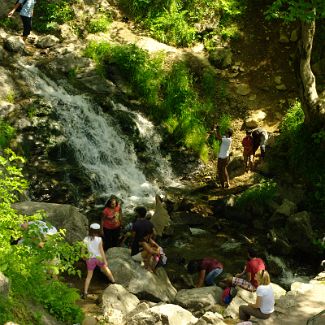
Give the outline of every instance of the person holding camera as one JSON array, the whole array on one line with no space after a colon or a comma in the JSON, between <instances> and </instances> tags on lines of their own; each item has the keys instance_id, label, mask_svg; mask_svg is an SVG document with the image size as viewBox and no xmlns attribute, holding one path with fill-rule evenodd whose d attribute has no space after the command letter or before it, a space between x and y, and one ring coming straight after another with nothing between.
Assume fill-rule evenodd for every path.
<instances>
[{"instance_id":1,"label":"person holding camera","mask_svg":"<svg viewBox=\"0 0 325 325\"><path fill-rule=\"evenodd\" d=\"M223 136L221 135L219 126L217 125L214 130L215 132L216 138L221 142L218 157L218 162L217 167L219 180L222 188L230 188L229 177L227 169L229 162L229 158L232 140L233 129L229 128L228 128L225 135Z\"/></svg>"}]
</instances>

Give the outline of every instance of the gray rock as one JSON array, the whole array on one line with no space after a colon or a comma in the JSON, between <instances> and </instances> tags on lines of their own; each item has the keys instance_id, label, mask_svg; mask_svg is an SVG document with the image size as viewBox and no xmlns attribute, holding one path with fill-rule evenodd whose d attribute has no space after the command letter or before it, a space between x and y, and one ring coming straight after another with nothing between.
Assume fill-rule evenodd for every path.
<instances>
[{"instance_id":1,"label":"gray rock","mask_svg":"<svg viewBox=\"0 0 325 325\"><path fill-rule=\"evenodd\" d=\"M209 286L211 287L206 287L180 290L177 294L175 298L175 302L181 306L193 312L200 311L207 309L216 304L220 302L221 295L223 290L216 286Z\"/></svg>"},{"instance_id":2,"label":"gray rock","mask_svg":"<svg viewBox=\"0 0 325 325\"><path fill-rule=\"evenodd\" d=\"M6 50L10 52L19 53L23 53L24 51L25 45L21 38L17 36L12 36L5 39L4 38L4 43L3 45Z\"/></svg>"},{"instance_id":3,"label":"gray rock","mask_svg":"<svg viewBox=\"0 0 325 325\"><path fill-rule=\"evenodd\" d=\"M124 319L126 315L136 308L140 301L136 296L130 293L119 284L111 285L104 290L102 298L103 311L106 316L107 320L110 324L114 324L118 325L124 323Z\"/></svg>"},{"instance_id":4,"label":"gray rock","mask_svg":"<svg viewBox=\"0 0 325 325\"><path fill-rule=\"evenodd\" d=\"M77 241L83 240L88 233L88 221L86 217L78 211L76 207L69 205L65 204L61 204L38 202L26 201L13 204L12 207L20 213L27 215L32 215L41 210L45 212L47 216L46 220L57 228L61 228L67 230L65 238L69 243L73 243Z\"/></svg>"},{"instance_id":5,"label":"gray rock","mask_svg":"<svg viewBox=\"0 0 325 325\"><path fill-rule=\"evenodd\" d=\"M217 313L210 312L206 312L198 321L195 325L209 325L207 324L216 325L223 325L227 324L223 321L223 317L221 314Z\"/></svg>"},{"instance_id":6,"label":"gray rock","mask_svg":"<svg viewBox=\"0 0 325 325\"><path fill-rule=\"evenodd\" d=\"M125 289L134 294L141 299L145 299L158 302L161 301L168 302L173 301L177 292L171 283L164 269L159 267L154 274L146 270L138 263L132 260L129 249L119 247L115 247L108 250L107 254L110 264L110 268L114 275L116 282L122 285Z\"/></svg>"},{"instance_id":7,"label":"gray rock","mask_svg":"<svg viewBox=\"0 0 325 325\"><path fill-rule=\"evenodd\" d=\"M53 35L47 35L43 37L41 37L39 38L36 43L36 46L43 49L52 47L58 43L59 43L59 39Z\"/></svg>"},{"instance_id":8,"label":"gray rock","mask_svg":"<svg viewBox=\"0 0 325 325\"><path fill-rule=\"evenodd\" d=\"M6 297L8 296L10 287L9 280L1 271L0 274L0 295Z\"/></svg>"},{"instance_id":9,"label":"gray rock","mask_svg":"<svg viewBox=\"0 0 325 325\"><path fill-rule=\"evenodd\" d=\"M240 95L244 96L248 95L251 91L251 90L248 84L246 84L242 83L244 84L239 84L237 87L236 93Z\"/></svg>"}]
</instances>

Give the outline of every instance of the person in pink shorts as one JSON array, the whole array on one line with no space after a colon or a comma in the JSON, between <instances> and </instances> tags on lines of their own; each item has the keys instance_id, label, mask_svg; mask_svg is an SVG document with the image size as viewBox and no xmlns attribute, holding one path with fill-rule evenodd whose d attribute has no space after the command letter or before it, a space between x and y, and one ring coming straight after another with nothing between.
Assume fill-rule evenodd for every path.
<instances>
[{"instance_id":1,"label":"person in pink shorts","mask_svg":"<svg viewBox=\"0 0 325 325\"><path fill-rule=\"evenodd\" d=\"M88 294L88 289L95 269L97 265L108 278L112 283L116 283L112 273L108 267L106 256L103 247L103 242L100 236L100 224L96 223L91 223L89 231L89 235L85 237L83 241L87 249L88 253L86 261L87 267L87 275L84 286L84 292L82 296L83 299L86 299Z\"/></svg>"}]
</instances>

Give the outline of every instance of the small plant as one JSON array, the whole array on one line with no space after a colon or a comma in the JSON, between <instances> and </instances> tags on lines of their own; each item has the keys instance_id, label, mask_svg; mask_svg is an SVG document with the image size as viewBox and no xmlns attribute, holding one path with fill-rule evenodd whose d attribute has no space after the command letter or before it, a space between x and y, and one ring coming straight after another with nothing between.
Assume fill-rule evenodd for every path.
<instances>
[{"instance_id":1,"label":"small plant","mask_svg":"<svg viewBox=\"0 0 325 325\"><path fill-rule=\"evenodd\" d=\"M237 198L235 203L238 207L243 208L244 208L249 205L264 205L268 202L274 198L278 188L276 182L264 179L258 185L254 185L244 192Z\"/></svg>"},{"instance_id":2,"label":"small plant","mask_svg":"<svg viewBox=\"0 0 325 325\"><path fill-rule=\"evenodd\" d=\"M95 18L91 19L88 24L87 23L86 29L89 33L93 33L106 32L108 29L112 21L112 20L107 17L106 15L102 15L102 16Z\"/></svg>"},{"instance_id":3,"label":"small plant","mask_svg":"<svg viewBox=\"0 0 325 325\"><path fill-rule=\"evenodd\" d=\"M221 29L221 35L224 40L234 40L239 39L240 35L240 32L238 28L237 24L231 23L233 24L231 24L227 26L223 26Z\"/></svg>"},{"instance_id":4,"label":"small plant","mask_svg":"<svg viewBox=\"0 0 325 325\"><path fill-rule=\"evenodd\" d=\"M7 147L10 141L13 137L15 134L15 129L7 123L1 119L0 120L0 148L2 148L3 149Z\"/></svg>"},{"instance_id":5,"label":"small plant","mask_svg":"<svg viewBox=\"0 0 325 325\"><path fill-rule=\"evenodd\" d=\"M16 96L14 91L10 91L7 93L6 100L6 101L10 103L14 103L15 101Z\"/></svg>"}]
</instances>

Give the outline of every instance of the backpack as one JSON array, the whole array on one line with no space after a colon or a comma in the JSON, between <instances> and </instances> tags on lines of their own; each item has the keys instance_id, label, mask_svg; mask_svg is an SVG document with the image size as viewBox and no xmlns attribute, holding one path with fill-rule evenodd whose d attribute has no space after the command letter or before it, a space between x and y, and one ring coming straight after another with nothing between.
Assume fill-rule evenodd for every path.
<instances>
[{"instance_id":1,"label":"backpack","mask_svg":"<svg viewBox=\"0 0 325 325\"><path fill-rule=\"evenodd\" d=\"M25 4L27 1L28 0L26 0L21 4L20 4L18 8L16 8L15 12L19 12L18 13L20 12L22 8ZM19 1L20 0L17 0L15 4L17 4Z\"/></svg>"},{"instance_id":2,"label":"backpack","mask_svg":"<svg viewBox=\"0 0 325 325\"><path fill-rule=\"evenodd\" d=\"M230 303L237 293L237 290L234 288L232 287L228 287L223 290L222 296L221 298L223 303L227 304L231 304Z\"/></svg>"}]
</instances>

